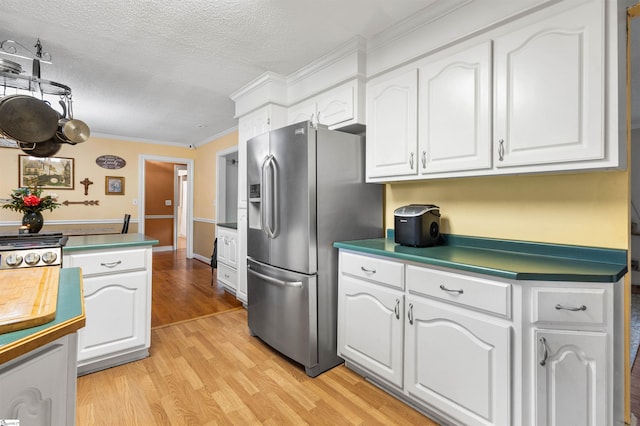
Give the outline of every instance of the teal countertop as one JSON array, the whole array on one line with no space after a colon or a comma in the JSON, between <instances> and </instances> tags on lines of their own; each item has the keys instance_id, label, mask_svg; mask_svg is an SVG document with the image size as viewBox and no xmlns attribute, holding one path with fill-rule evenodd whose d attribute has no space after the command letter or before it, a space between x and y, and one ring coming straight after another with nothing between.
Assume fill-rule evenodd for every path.
<instances>
[{"instance_id":1,"label":"teal countertop","mask_svg":"<svg viewBox=\"0 0 640 426\"><path fill-rule=\"evenodd\" d=\"M237 229L237 223L233 222L234 223L229 222L231 223L217 223L217 226L222 227L233 229Z\"/></svg>"},{"instance_id":2,"label":"teal countertop","mask_svg":"<svg viewBox=\"0 0 640 426\"><path fill-rule=\"evenodd\" d=\"M125 247L154 245L158 245L159 241L148 237L142 234L105 234L101 235L69 236L66 244L63 248L63 252L68 252L92 249L99 249Z\"/></svg>"},{"instance_id":3,"label":"teal countertop","mask_svg":"<svg viewBox=\"0 0 640 426\"><path fill-rule=\"evenodd\" d=\"M505 240L449 235L443 235L444 245L420 248L402 246L394 242L393 230L385 238L338 242L334 243L334 247L370 254L385 256L397 259L517 280L569 281L578 282L618 282L627 272L627 251L623 250Z\"/></svg>"},{"instance_id":4,"label":"teal countertop","mask_svg":"<svg viewBox=\"0 0 640 426\"><path fill-rule=\"evenodd\" d=\"M0 364L68 334L76 331L84 326L85 320L81 274L80 268L66 268L60 270L56 312L55 320L38 326L21 330L0 334Z\"/></svg>"}]
</instances>

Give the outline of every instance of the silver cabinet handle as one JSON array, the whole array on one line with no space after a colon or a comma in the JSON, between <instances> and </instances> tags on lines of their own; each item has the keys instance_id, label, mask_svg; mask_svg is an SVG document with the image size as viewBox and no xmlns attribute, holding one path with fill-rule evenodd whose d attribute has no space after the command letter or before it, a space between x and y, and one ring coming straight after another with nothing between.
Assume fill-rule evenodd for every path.
<instances>
[{"instance_id":1,"label":"silver cabinet handle","mask_svg":"<svg viewBox=\"0 0 640 426\"><path fill-rule=\"evenodd\" d=\"M288 287L301 288L304 284L300 281L286 281L277 279L255 271L251 269L250 265L247 265L247 269L249 273L254 275L260 278L269 283L284 287Z\"/></svg>"},{"instance_id":2,"label":"silver cabinet handle","mask_svg":"<svg viewBox=\"0 0 640 426\"><path fill-rule=\"evenodd\" d=\"M228 279L229 277L230 279L230 275L225 273L224 276L224 277Z\"/></svg>"},{"instance_id":3,"label":"silver cabinet handle","mask_svg":"<svg viewBox=\"0 0 640 426\"><path fill-rule=\"evenodd\" d=\"M412 151L410 154L409 165L410 163L410 167L413 171L414 165L414 154Z\"/></svg>"},{"instance_id":4,"label":"silver cabinet handle","mask_svg":"<svg viewBox=\"0 0 640 426\"><path fill-rule=\"evenodd\" d=\"M376 272L376 270L374 269L368 269L364 267L361 266L361 270L366 273L370 273L375 274Z\"/></svg>"},{"instance_id":5,"label":"silver cabinet handle","mask_svg":"<svg viewBox=\"0 0 640 426\"><path fill-rule=\"evenodd\" d=\"M118 261L106 263L100 263L101 266L109 268L113 268L121 264L123 262L119 260Z\"/></svg>"},{"instance_id":6,"label":"silver cabinet handle","mask_svg":"<svg viewBox=\"0 0 640 426\"><path fill-rule=\"evenodd\" d=\"M461 289L449 289L444 286L445 285L441 285L439 286L441 290L451 293L455 293L462 294L465 292Z\"/></svg>"},{"instance_id":7,"label":"silver cabinet handle","mask_svg":"<svg viewBox=\"0 0 640 426\"><path fill-rule=\"evenodd\" d=\"M587 309L588 308L584 305L579 306L581 307L566 307L559 304L558 303L555 307L556 310L561 310L574 311L586 311Z\"/></svg>"},{"instance_id":8,"label":"silver cabinet handle","mask_svg":"<svg viewBox=\"0 0 640 426\"><path fill-rule=\"evenodd\" d=\"M543 366L545 366L548 358L548 350L546 342L546 339L543 337L542 336L539 340L543 347L544 351L542 360L540 361L540 365Z\"/></svg>"},{"instance_id":9,"label":"silver cabinet handle","mask_svg":"<svg viewBox=\"0 0 640 426\"><path fill-rule=\"evenodd\" d=\"M412 326L414 322L413 311L413 304L409 303L408 315L409 322Z\"/></svg>"},{"instance_id":10,"label":"silver cabinet handle","mask_svg":"<svg viewBox=\"0 0 640 426\"><path fill-rule=\"evenodd\" d=\"M400 300L398 299L396 299L396 304L394 310L394 312L397 320L398 319L400 318Z\"/></svg>"},{"instance_id":11,"label":"silver cabinet handle","mask_svg":"<svg viewBox=\"0 0 640 426\"><path fill-rule=\"evenodd\" d=\"M499 145L498 150L499 161L503 161L504 159L504 139L500 139L499 141Z\"/></svg>"},{"instance_id":12,"label":"silver cabinet handle","mask_svg":"<svg viewBox=\"0 0 640 426\"><path fill-rule=\"evenodd\" d=\"M426 167L426 159L427 161L426 155L426 151L425 149L422 153L422 166L424 170Z\"/></svg>"}]
</instances>

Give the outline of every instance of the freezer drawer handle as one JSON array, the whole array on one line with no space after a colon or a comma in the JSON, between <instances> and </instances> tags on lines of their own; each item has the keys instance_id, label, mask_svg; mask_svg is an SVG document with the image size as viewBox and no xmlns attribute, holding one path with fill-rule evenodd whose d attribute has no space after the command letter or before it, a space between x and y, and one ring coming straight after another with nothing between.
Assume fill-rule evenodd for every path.
<instances>
[{"instance_id":1,"label":"freezer drawer handle","mask_svg":"<svg viewBox=\"0 0 640 426\"><path fill-rule=\"evenodd\" d=\"M121 264L123 262L119 260L118 261L107 263L101 262L100 265L109 268L113 268Z\"/></svg>"},{"instance_id":2,"label":"freezer drawer handle","mask_svg":"<svg viewBox=\"0 0 640 426\"><path fill-rule=\"evenodd\" d=\"M273 278L261 273L252 270L250 264L247 267L249 273L253 274L266 281L270 283L285 287L290 287L299 288L303 286L303 283L299 281L286 281L280 280Z\"/></svg>"}]
</instances>

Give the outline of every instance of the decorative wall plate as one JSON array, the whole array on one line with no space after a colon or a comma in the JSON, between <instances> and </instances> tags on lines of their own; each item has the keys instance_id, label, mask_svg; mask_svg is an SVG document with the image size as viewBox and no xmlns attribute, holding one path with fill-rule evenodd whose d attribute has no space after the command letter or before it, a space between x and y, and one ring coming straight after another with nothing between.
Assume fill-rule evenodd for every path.
<instances>
[{"instance_id":1,"label":"decorative wall plate","mask_svg":"<svg viewBox=\"0 0 640 426\"><path fill-rule=\"evenodd\" d=\"M126 161L122 158L118 156L114 155L102 155L96 158L96 164L103 168L108 169L121 169L126 165Z\"/></svg>"}]
</instances>

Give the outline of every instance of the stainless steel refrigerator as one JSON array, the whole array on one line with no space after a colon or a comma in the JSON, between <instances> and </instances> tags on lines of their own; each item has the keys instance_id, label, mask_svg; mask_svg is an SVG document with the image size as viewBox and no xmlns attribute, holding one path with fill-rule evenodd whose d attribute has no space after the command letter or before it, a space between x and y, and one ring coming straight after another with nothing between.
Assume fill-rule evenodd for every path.
<instances>
[{"instance_id":1,"label":"stainless steel refrigerator","mask_svg":"<svg viewBox=\"0 0 640 426\"><path fill-rule=\"evenodd\" d=\"M341 363L342 359L336 355L338 257L333 241L382 237L382 189L380 185L364 183L365 167L364 136L329 130L322 126L315 127L309 122L301 122L253 138L247 142L247 182L249 195L247 241L247 264L248 320L250 332L284 355L304 366L306 373L313 377Z\"/></svg>"}]
</instances>

